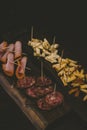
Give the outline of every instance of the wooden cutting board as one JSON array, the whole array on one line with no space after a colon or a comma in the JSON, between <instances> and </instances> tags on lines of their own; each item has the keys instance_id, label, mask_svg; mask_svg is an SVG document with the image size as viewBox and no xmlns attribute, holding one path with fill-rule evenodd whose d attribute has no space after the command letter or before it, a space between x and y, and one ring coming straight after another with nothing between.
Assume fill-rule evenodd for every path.
<instances>
[{"instance_id":1,"label":"wooden cutting board","mask_svg":"<svg viewBox=\"0 0 87 130\"><path fill-rule=\"evenodd\" d=\"M70 107L66 101L64 97L64 103L62 105L55 108L53 110L47 111L40 110L36 105L34 100L28 97L27 96L25 93L16 87L14 82L15 82L14 78L10 78L5 75L2 71L1 69L0 76L0 84L3 88L8 94L15 102L25 114L26 116L33 124L38 130L45 130L50 125L60 118L61 118L69 112L70 112L71 108L70 110ZM38 70L36 66L36 68L36 70L34 66L33 64L34 70L35 73L35 70L39 71ZM53 74L52 77L53 79ZM32 67L32 64L31 65Z\"/></svg>"},{"instance_id":2,"label":"wooden cutting board","mask_svg":"<svg viewBox=\"0 0 87 130\"><path fill-rule=\"evenodd\" d=\"M65 115L71 110L70 106L66 101L65 94L64 97L64 103L60 106L59 106L52 110L48 111L44 111L39 109L36 105L34 100L28 97L27 96L24 92L17 88L15 82L16 82L15 79L14 75L12 78L7 77L3 72L1 66L1 62L0 65L0 84L3 88L14 101L19 107L26 116L38 130L44 130L48 127L53 123L64 116ZM10 42L18 40L21 40L23 43L23 52L27 51L26 52L28 56L29 61L27 65L27 66L31 68L31 72L26 72L27 74L36 76L40 76L40 61L39 64L37 59L36 61L32 55L32 50L28 50L30 49L26 46L26 35L23 35L26 33L24 33L20 35L17 34L15 37L8 37L6 34L7 38L5 38L9 41L10 38ZM59 79L51 69L50 66L49 66L44 63L44 71L45 75L52 79L55 84L56 81L57 86L60 86L56 88L62 92L64 91L61 88L62 85ZM36 64L35 62L37 62L37 66Z\"/></svg>"},{"instance_id":3,"label":"wooden cutting board","mask_svg":"<svg viewBox=\"0 0 87 130\"><path fill-rule=\"evenodd\" d=\"M45 63L44 64L45 75L50 76L50 77L53 81L57 83L58 89L59 90L64 94L64 104L59 107L59 106L54 109L50 111L42 111L39 109L37 107L32 99L27 97L23 92L18 89L17 89L15 85L13 85L15 81L14 79L16 78L12 77L14 78L10 78L5 75L4 74L0 67L0 84L3 88L8 94L16 103L25 114L26 116L38 130L44 130L53 123L59 119L62 119L63 116L69 112L70 112L71 108L80 115L83 119L87 121L87 104L85 105L79 101L78 103L78 99L74 100L71 96L68 95L66 91L67 91L66 88L63 87L62 83L58 77L58 76L51 68L51 66ZM29 57L29 61L33 60L32 61L31 63L30 61L28 65L31 69L32 68L33 71L31 72L32 74L37 76L38 73L40 76L40 71L37 67L37 66L40 67L40 63L38 63L39 60L34 59L32 51L32 49L29 49L26 45L29 38L29 32L26 32L22 30L21 32L15 31L17 32L13 33L12 32L8 35L3 36L3 39L8 40L10 43L15 41L17 40L19 40L23 41L23 49L25 50ZM37 65L34 63L37 62ZM32 64L33 61L34 64ZM42 61L44 62L46 61Z\"/></svg>"}]
</instances>

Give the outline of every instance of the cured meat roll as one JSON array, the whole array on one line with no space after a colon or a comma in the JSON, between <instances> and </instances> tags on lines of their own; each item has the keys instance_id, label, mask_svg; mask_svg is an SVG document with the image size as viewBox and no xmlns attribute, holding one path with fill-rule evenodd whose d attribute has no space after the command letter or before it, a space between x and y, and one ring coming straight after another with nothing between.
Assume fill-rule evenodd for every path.
<instances>
[{"instance_id":1,"label":"cured meat roll","mask_svg":"<svg viewBox=\"0 0 87 130\"><path fill-rule=\"evenodd\" d=\"M0 45L0 51L3 50L1 51L6 50L7 45L8 45L6 41L3 41Z\"/></svg>"},{"instance_id":2,"label":"cured meat roll","mask_svg":"<svg viewBox=\"0 0 87 130\"><path fill-rule=\"evenodd\" d=\"M22 58L18 63L18 65L16 69L16 76L18 79L22 79L25 75L25 71L27 62L27 57L26 56L22 57Z\"/></svg>"},{"instance_id":3,"label":"cured meat roll","mask_svg":"<svg viewBox=\"0 0 87 130\"><path fill-rule=\"evenodd\" d=\"M12 52L14 49L14 44L9 44L8 48L4 54L1 58L1 61L4 63L6 63L8 53Z\"/></svg>"},{"instance_id":4,"label":"cured meat roll","mask_svg":"<svg viewBox=\"0 0 87 130\"><path fill-rule=\"evenodd\" d=\"M15 59L21 57L22 55L22 43L20 41L16 41L15 44Z\"/></svg>"},{"instance_id":5,"label":"cured meat roll","mask_svg":"<svg viewBox=\"0 0 87 130\"><path fill-rule=\"evenodd\" d=\"M17 83L17 87L20 88L28 88L35 84L35 82L36 82L34 77L25 77L21 79L18 79Z\"/></svg>"},{"instance_id":6,"label":"cured meat roll","mask_svg":"<svg viewBox=\"0 0 87 130\"><path fill-rule=\"evenodd\" d=\"M7 46L7 42L3 41L0 45L0 60L3 55L5 51Z\"/></svg>"},{"instance_id":7,"label":"cured meat roll","mask_svg":"<svg viewBox=\"0 0 87 130\"><path fill-rule=\"evenodd\" d=\"M42 97L49 93L53 92L53 90L54 90L52 86L45 87L41 87L33 86L33 87L26 89L27 96L28 94L30 97L37 98Z\"/></svg>"},{"instance_id":8,"label":"cured meat roll","mask_svg":"<svg viewBox=\"0 0 87 130\"><path fill-rule=\"evenodd\" d=\"M13 76L14 72L14 62L13 64L14 60L14 56L13 53L9 53L7 56L7 63L6 64L2 64L2 68L5 74L9 76Z\"/></svg>"}]
</instances>

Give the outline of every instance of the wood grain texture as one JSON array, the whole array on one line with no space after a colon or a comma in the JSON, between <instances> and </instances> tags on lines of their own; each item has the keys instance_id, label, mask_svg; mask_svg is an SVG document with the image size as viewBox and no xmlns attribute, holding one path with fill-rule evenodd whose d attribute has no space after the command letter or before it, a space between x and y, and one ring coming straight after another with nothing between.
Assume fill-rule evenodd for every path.
<instances>
[{"instance_id":1,"label":"wood grain texture","mask_svg":"<svg viewBox=\"0 0 87 130\"><path fill-rule=\"evenodd\" d=\"M4 76L1 72L0 75L0 84L1 84L3 88L8 94L16 103L20 108L22 111L38 130L41 130L39 129L43 130L47 128L50 124L54 122L59 118L60 118L66 114L70 111L70 108L66 102L64 102L64 104L60 107L58 107L54 109L51 111L42 111L38 109L34 104L33 106L32 100L28 98L20 92L21 91L16 88L16 87L9 83L10 82L6 79L5 74Z\"/></svg>"}]
</instances>

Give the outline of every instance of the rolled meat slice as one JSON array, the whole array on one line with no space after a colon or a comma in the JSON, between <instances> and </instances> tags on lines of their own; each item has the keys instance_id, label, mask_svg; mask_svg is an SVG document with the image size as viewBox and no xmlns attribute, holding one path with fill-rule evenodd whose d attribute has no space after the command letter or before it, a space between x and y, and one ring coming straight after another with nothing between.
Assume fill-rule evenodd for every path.
<instances>
[{"instance_id":1,"label":"rolled meat slice","mask_svg":"<svg viewBox=\"0 0 87 130\"><path fill-rule=\"evenodd\" d=\"M52 80L47 77L38 77L37 79L36 86L47 86L52 84Z\"/></svg>"},{"instance_id":2,"label":"rolled meat slice","mask_svg":"<svg viewBox=\"0 0 87 130\"><path fill-rule=\"evenodd\" d=\"M36 81L34 77L30 76L32 77L27 77L27 76L21 79L18 79L17 83L17 87L20 88L28 88L35 84Z\"/></svg>"},{"instance_id":3,"label":"rolled meat slice","mask_svg":"<svg viewBox=\"0 0 87 130\"><path fill-rule=\"evenodd\" d=\"M47 95L46 95L45 99L46 103L53 107L54 107L61 104L63 101L63 96L59 91L55 91L51 93Z\"/></svg>"},{"instance_id":4,"label":"rolled meat slice","mask_svg":"<svg viewBox=\"0 0 87 130\"><path fill-rule=\"evenodd\" d=\"M27 57L25 55L24 58L23 56L21 60L20 60L16 69L16 76L18 79L22 79L25 75L25 71L27 62Z\"/></svg>"},{"instance_id":5,"label":"rolled meat slice","mask_svg":"<svg viewBox=\"0 0 87 130\"><path fill-rule=\"evenodd\" d=\"M54 90L52 86L45 87L41 87L33 86L33 87L26 89L26 94L30 96L30 97L37 98L42 97L49 93L53 92L53 90Z\"/></svg>"},{"instance_id":6,"label":"rolled meat slice","mask_svg":"<svg viewBox=\"0 0 87 130\"><path fill-rule=\"evenodd\" d=\"M9 76L13 76L14 72L14 62L13 64L14 60L14 56L13 53L9 53L7 56L7 63L6 64L2 64L2 68L5 74Z\"/></svg>"},{"instance_id":7,"label":"rolled meat slice","mask_svg":"<svg viewBox=\"0 0 87 130\"><path fill-rule=\"evenodd\" d=\"M22 55L22 43L20 41L16 41L15 44L15 59L21 57Z\"/></svg>"},{"instance_id":8,"label":"rolled meat slice","mask_svg":"<svg viewBox=\"0 0 87 130\"><path fill-rule=\"evenodd\" d=\"M8 48L4 54L1 58L1 61L4 63L6 63L8 53L12 52L14 49L14 44L9 44Z\"/></svg>"},{"instance_id":9,"label":"rolled meat slice","mask_svg":"<svg viewBox=\"0 0 87 130\"><path fill-rule=\"evenodd\" d=\"M0 44L0 60L6 50L7 48L6 49L7 45L7 43L8 42L4 41Z\"/></svg>"},{"instance_id":10,"label":"rolled meat slice","mask_svg":"<svg viewBox=\"0 0 87 130\"><path fill-rule=\"evenodd\" d=\"M6 50L7 45L8 45L6 41L3 41L0 45L0 52L2 50Z\"/></svg>"}]
</instances>

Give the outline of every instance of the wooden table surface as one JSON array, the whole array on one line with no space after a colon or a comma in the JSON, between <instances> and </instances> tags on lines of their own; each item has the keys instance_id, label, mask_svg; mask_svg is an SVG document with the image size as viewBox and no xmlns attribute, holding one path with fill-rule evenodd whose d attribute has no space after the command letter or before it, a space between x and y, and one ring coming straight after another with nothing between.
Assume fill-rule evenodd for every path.
<instances>
[{"instance_id":1,"label":"wooden table surface","mask_svg":"<svg viewBox=\"0 0 87 130\"><path fill-rule=\"evenodd\" d=\"M7 94L3 89L4 88L0 87L0 130L7 130L5 129L14 130L36 130L36 129L32 124L27 118L24 114L15 103ZM53 124L49 127L51 128L47 128L47 130L87 130L87 123L82 120L74 111L69 112L67 115L66 115L58 120Z\"/></svg>"}]
</instances>

